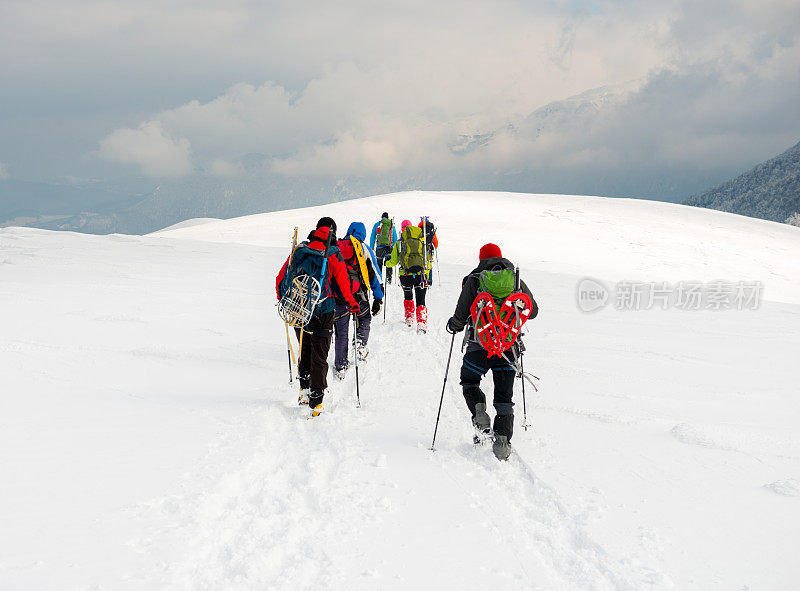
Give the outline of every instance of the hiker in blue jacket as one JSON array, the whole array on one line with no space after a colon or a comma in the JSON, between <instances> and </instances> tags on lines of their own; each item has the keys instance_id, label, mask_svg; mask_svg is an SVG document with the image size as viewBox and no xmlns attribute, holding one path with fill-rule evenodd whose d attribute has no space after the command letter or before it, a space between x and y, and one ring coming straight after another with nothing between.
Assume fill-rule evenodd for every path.
<instances>
[{"instance_id":1,"label":"hiker in blue jacket","mask_svg":"<svg viewBox=\"0 0 800 591\"><path fill-rule=\"evenodd\" d=\"M357 326L356 337L359 360L365 359L368 354L367 344L371 325L371 315L376 316L380 311L383 301L384 294L381 283L381 277L374 254L364 242L366 235L366 228L362 222L354 222L349 225L346 237L337 243L341 257L347 268L349 287L360 309L357 315ZM349 364L348 358L350 317L346 299L337 294L334 325L335 335L335 350L334 375L343 380ZM370 289L373 295L373 302L370 308L369 297Z\"/></svg>"},{"instance_id":2,"label":"hiker in blue jacket","mask_svg":"<svg viewBox=\"0 0 800 591\"><path fill-rule=\"evenodd\" d=\"M370 236L370 248L375 250L378 268L381 273L385 260L391 256L392 249L398 238L393 222L389 217L387 212L383 212L380 219L373 227ZM386 274L386 280L391 285L392 269L387 267Z\"/></svg>"}]
</instances>

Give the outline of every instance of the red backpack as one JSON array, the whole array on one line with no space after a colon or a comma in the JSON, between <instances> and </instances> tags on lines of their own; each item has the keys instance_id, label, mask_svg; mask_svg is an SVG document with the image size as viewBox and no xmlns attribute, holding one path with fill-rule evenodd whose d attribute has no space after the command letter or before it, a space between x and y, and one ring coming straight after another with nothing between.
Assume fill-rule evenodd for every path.
<instances>
[{"instance_id":1,"label":"red backpack","mask_svg":"<svg viewBox=\"0 0 800 591\"><path fill-rule=\"evenodd\" d=\"M357 301L362 302L368 299L368 290L362 279L358 260L352 243L348 237L337 242L342 259L347 269L348 279L351 291L354 297Z\"/></svg>"}]
</instances>

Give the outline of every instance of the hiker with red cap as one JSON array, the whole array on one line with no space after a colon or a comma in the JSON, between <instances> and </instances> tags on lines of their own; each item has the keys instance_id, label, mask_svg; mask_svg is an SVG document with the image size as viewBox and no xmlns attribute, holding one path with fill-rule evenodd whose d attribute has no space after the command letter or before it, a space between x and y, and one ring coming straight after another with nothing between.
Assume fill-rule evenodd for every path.
<instances>
[{"instance_id":1,"label":"hiker with red cap","mask_svg":"<svg viewBox=\"0 0 800 591\"><path fill-rule=\"evenodd\" d=\"M512 402L514 381L520 371L518 360L524 348L519 338L519 332L524 322L538 315L538 307L527 285L521 281L513 263L503 257L500 248L489 242L479 249L479 265L462 282L462 288L454 314L447 322L447 331L454 334L467 328L464 343L466 347L460 377L460 382L476 433L473 441L477 443L493 437L493 451L498 460L506 460L511 453L510 442L513 432L514 415ZM493 431L487 408L486 396L480 387L481 380L490 369L492 373L494 386L493 406L496 412Z\"/></svg>"},{"instance_id":2,"label":"hiker with red cap","mask_svg":"<svg viewBox=\"0 0 800 591\"><path fill-rule=\"evenodd\" d=\"M430 261L425 251L425 239L422 227L414 226L409 220L404 220L401 224L401 232L399 240L394 245L390 259L385 263L387 268L400 265L399 277L404 296L405 323L411 328L416 318L418 333L425 333L427 329L427 308L425 304L425 297L427 285L426 276L430 268Z\"/></svg>"},{"instance_id":3,"label":"hiker with red cap","mask_svg":"<svg viewBox=\"0 0 800 591\"><path fill-rule=\"evenodd\" d=\"M359 313L359 306L352 294L346 266L340 257L335 237L336 223L329 217L323 217L318 221L316 229L309 234L308 239L300 244L284 264L276 278L276 293L280 301L288 291L293 281L297 276L308 275L318 281L319 298L310 313L310 320L304 325L295 327L300 346L298 365L298 375L301 389L300 404L307 403L311 410L311 416L316 417L323 412L322 402L327 385L328 364L327 359L333 332L335 299L332 287L332 279L353 315Z\"/></svg>"}]
</instances>

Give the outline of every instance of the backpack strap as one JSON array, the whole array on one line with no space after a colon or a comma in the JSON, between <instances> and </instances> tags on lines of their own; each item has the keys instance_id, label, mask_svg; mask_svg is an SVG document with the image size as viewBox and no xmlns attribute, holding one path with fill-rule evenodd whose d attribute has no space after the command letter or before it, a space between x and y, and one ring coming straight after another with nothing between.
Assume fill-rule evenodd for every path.
<instances>
[{"instance_id":1,"label":"backpack strap","mask_svg":"<svg viewBox=\"0 0 800 591\"><path fill-rule=\"evenodd\" d=\"M355 255L363 280L364 285L369 289L370 281L362 246L359 240L352 236L349 237L352 244Z\"/></svg>"}]
</instances>

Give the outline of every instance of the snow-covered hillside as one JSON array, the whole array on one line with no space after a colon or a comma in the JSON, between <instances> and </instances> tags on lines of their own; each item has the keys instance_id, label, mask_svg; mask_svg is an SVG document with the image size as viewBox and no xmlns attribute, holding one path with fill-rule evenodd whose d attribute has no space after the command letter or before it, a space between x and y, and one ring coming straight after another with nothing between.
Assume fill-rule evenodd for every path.
<instances>
[{"instance_id":1,"label":"snow-covered hillside","mask_svg":"<svg viewBox=\"0 0 800 591\"><path fill-rule=\"evenodd\" d=\"M794 366L800 352L800 230L784 225L663 203L570 196L416 192L187 226L144 237L84 235L15 228L0 230L0 589L430 589L793 589L800 574L794 555L800 539L800 410ZM442 282L429 292L432 331L421 337L400 323L400 289L389 288L387 323L375 322L361 378L362 409L355 409L354 376L332 384L322 419L307 421L288 382L284 328L274 311L274 276L287 254L293 225L305 233L321 215L332 215L342 229L351 221L373 222L386 209L399 221L428 213L439 228ZM454 351L436 449L430 446L450 339L443 327L455 304L461 277L475 265L479 246L491 240L516 262L542 308L527 337L526 368L542 378L539 394L527 389L528 431L522 430L522 399L517 385L516 453L507 464L471 444L469 418L457 383L461 357ZM669 310L580 312L575 287L587 275L602 282L761 281L765 300L757 310Z\"/></svg>"}]
</instances>

